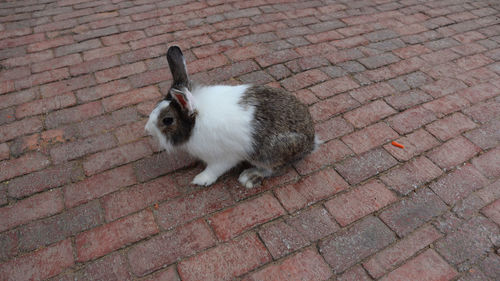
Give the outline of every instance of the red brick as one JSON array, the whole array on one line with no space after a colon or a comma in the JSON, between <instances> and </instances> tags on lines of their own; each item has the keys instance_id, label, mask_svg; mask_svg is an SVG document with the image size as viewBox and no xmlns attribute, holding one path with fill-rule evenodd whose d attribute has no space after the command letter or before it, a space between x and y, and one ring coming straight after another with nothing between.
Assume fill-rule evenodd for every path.
<instances>
[{"instance_id":1,"label":"red brick","mask_svg":"<svg viewBox=\"0 0 500 281\"><path fill-rule=\"evenodd\" d=\"M39 118L33 117L34 118L24 119L20 121L16 121L2 126L0 126L0 142L5 142L13 139L20 136L37 132L41 130L43 125Z\"/></svg>"},{"instance_id":2,"label":"red brick","mask_svg":"<svg viewBox=\"0 0 500 281\"><path fill-rule=\"evenodd\" d=\"M439 147L431 151L428 156L431 160L437 164L442 168L447 169L460 164L466 161L481 151L481 149L463 137L459 136L446 142Z\"/></svg>"},{"instance_id":3,"label":"red brick","mask_svg":"<svg viewBox=\"0 0 500 281\"><path fill-rule=\"evenodd\" d=\"M394 130L401 134L405 134L419 128L424 125L433 121L436 119L435 115L430 111L423 107L419 106L407 110L394 116L389 118L388 122Z\"/></svg>"},{"instance_id":4,"label":"red brick","mask_svg":"<svg viewBox=\"0 0 500 281\"><path fill-rule=\"evenodd\" d=\"M462 133L462 132L470 130L476 127L477 125L461 113L457 113L438 120L426 126L427 131L438 137L439 139L444 141L456 136Z\"/></svg>"},{"instance_id":5,"label":"red brick","mask_svg":"<svg viewBox=\"0 0 500 281\"><path fill-rule=\"evenodd\" d=\"M243 280L247 281L256 280L291 280L289 281L298 280L296 281L303 280L325 280L332 276L331 270L318 253L314 249L310 248L306 250L287 258L279 264L275 264L271 265L253 273Z\"/></svg>"},{"instance_id":6,"label":"red brick","mask_svg":"<svg viewBox=\"0 0 500 281\"><path fill-rule=\"evenodd\" d=\"M328 263L332 268L335 274L339 274L368 256L382 249L392 243L395 239L394 233L378 219L369 215L368 217L350 227L325 240L320 241L318 246L320 252Z\"/></svg>"},{"instance_id":7,"label":"red brick","mask_svg":"<svg viewBox=\"0 0 500 281\"><path fill-rule=\"evenodd\" d=\"M439 145L439 143L433 136L423 129L420 129L408 135L396 140L400 143L406 147L403 149L396 147L391 144L384 145L384 148L393 156L401 161L405 161L410 160L414 156L419 154L434 147Z\"/></svg>"},{"instance_id":8,"label":"red brick","mask_svg":"<svg viewBox=\"0 0 500 281\"><path fill-rule=\"evenodd\" d=\"M185 257L212 246L215 244L215 240L208 226L203 220L198 220L184 225L171 231L161 233L160 235L156 236L151 239L133 246L128 252L128 258L131 269L134 274L141 276L167 265L173 263L178 259ZM224 249L224 244L210 250L215 252ZM231 254L235 250L250 248L237 247L228 249ZM245 258L251 258L255 252L245 252ZM183 260L184 266L189 266L189 260ZM197 263L196 256L190 259L192 262ZM207 258L202 258L200 262L207 261ZM243 243L243 246L251 246L247 243ZM260 246L265 253L264 246Z\"/></svg>"},{"instance_id":9,"label":"red brick","mask_svg":"<svg viewBox=\"0 0 500 281\"><path fill-rule=\"evenodd\" d=\"M0 83L0 94L4 94L15 90L14 82L12 81L3 81L1 82Z\"/></svg>"},{"instance_id":10,"label":"red brick","mask_svg":"<svg viewBox=\"0 0 500 281\"><path fill-rule=\"evenodd\" d=\"M424 46L420 44L415 44L417 45L412 45L398 49L392 51L394 52L395 54L402 58L408 58L424 54L431 52L431 50Z\"/></svg>"},{"instance_id":11,"label":"red brick","mask_svg":"<svg viewBox=\"0 0 500 281\"><path fill-rule=\"evenodd\" d=\"M268 53L269 49L264 47L263 45L248 45L250 46L245 46L229 50L224 53L233 61L237 61L244 60L251 58L254 58Z\"/></svg>"},{"instance_id":12,"label":"red brick","mask_svg":"<svg viewBox=\"0 0 500 281\"><path fill-rule=\"evenodd\" d=\"M132 31L124 32L116 34L103 37L101 37L101 42L102 40L103 44L108 46L112 45L119 44L131 41L138 40L145 38L146 36L142 30L138 30L140 31Z\"/></svg>"},{"instance_id":13,"label":"red brick","mask_svg":"<svg viewBox=\"0 0 500 281\"><path fill-rule=\"evenodd\" d=\"M342 141L348 145L355 153L360 154L385 143L390 140L397 138L398 134L387 125L382 122L372 125L343 137Z\"/></svg>"},{"instance_id":14,"label":"red brick","mask_svg":"<svg viewBox=\"0 0 500 281\"><path fill-rule=\"evenodd\" d=\"M2 77L0 77L0 81L16 80L24 78L28 76L30 76L31 72L29 66L24 66L20 67L16 67L11 69L6 69L2 71Z\"/></svg>"},{"instance_id":15,"label":"red brick","mask_svg":"<svg viewBox=\"0 0 500 281\"><path fill-rule=\"evenodd\" d=\"M494 61L482 54L478 54L476 55L459 58L456 62L459 67L465 71L481 67L482 66L492 63Z\"/></svg>"},{"instance_id":16,"label":"red brick","mask_svg":"<svg viewBox=\"0 0 500 281\"><path fill-rule=\"evenodd\" d=\"M296 91L300 89L304 88L329 79L327 75L318 69L308 70L309 71L302 72L289 78L285 79L281 82L284 88L290 91Z\"/></svg>"},{"instance_id":17,"label":"red brick","mask_svg":"<svg viewBox=\"0 0 500 281\"><path fill-rule=\"evenodd\" d=\"M345 76L340 78L334 79L312 87L311 89L318 97L322 98L326 98L340 93L360 87L357 83L349 77Z\"/></svg>"},{"instance_id":18,"label":"red brick","mask_svg":"<svg viewBox=\"0 0 500 281\"><path fill-rule=\"evenodd\" d=\"M400 73L399 74L403 73L406 67L410 67L412 66L409 62L414 60L409 58L408 62L402 65L398 64L392 64L399 61L400 61L398 57L390 53L383 53L359 59L359 62L365 66L370 69L374 69L391 64L389 68L394 74L398 74L392 69L398 69ZM417 57L413 59L418 59Z\"/></svg>"},{"instance_id":19,"label":"red brick","mask_svg":"<svg viewBox=\"0 0 500 281\"><path fill-rule=\"evenodd\" d=\"M352 154L352 152L346 145L341 142L337 140L334 140L320 145L318 149L300 161L294 164L294 166L301 175L307 174L318 169L337 161L342 159L346 156Z\"/></svg>"},{"instance_id":20,"label":"red brick","mask_svg":"<svg viewBox=\"0 0 500 281\"><path fill-rule=\"evenodd\" d=\"M20 198L27 196L44 190L62 185L70 182L77 177L82 175L75 163L65 164L66 165L54 166L37 172L33 172L24 176L10 180L6 186L10 197Z\"/></svg>"},{"instance_id":21,"label":"red brick","mask_svg":"<svg viewBox=\"0 0 500 281\"><path fill-rule=\"evenodd\" d=\"M116 142L112 134L108 133L107 134L103 134L84 139L66 143L55 147L50 150L51 157L56 164L75 159L86 155L87 154L94 153L102 150L111 148L115 146Z\"/></svg>"},{"instance_id":22,"label":"red brick","mask_svg":"<svg viewBox=\"0 0 500 281\"><path fill-rule=\"evenodd\" d=\"M14 38L3 39L0 43L0 48L4 49L9 48L13 48L19 46L30 44L41 41L45 39L45 35L42 33L34 33L36 34L32 34L18 37ZM37 31L35 30L35 32L39 32Z\"/></svg>"},{"instance_id":23,"label":"red brick","mask_svg":"<svg viewBox=\"0 0 500 281\"><path fill-rule=\"evenodd\" d=\"M271 194L264 194L264 195L255 199L240 204L232 208L226 210L213 216L209 220L216 234L220 239L225 241L259 224L280 216L284 214L285 212L276 199Z\"/></svg>"},{"instance_id":24,"label":"red brick","mask_svg":"<svg viewBox=\"0 0 500 281\"><path fill-rule=\"evenodd\" d=\"M15 57L7 59L2 63L4 67L8 68L12 68L18 66L24 66L43 61L49 60L53 58L53 53L49 50L40 52L34 53L32 53L27 55Z\"/></svg>"},{"instance_id":25,"label":"red brick","mask_svg":"<svg viewBox=\"0 0 500 281\"><path fill-rule=\"evenodd\" d=\"M45 156L39 153L29 153L17 158L0 162L0 182L9 179L25 174L40 170L48 166L50 163L49 159Z\"/></svg>"},{"instance_id":26,"label":"red brick","mask_svg":"<svg viewBox=\"0 0 500 281\"><path fill-rule=\"evenodd\" d=\"M131 91L120 94L116 94L110 97L103 99L102 103L106 111L111 112L124 107L142 102L147 100L151 100L160 99L161 95L157 87L153 86L149 86L151 87L147 87L140 89L135 89Z\"/></svg>"},{"instance_id":27,"label":"red brick","mask_svg":"<svg viewBox=\"0 0 500 281\"><path fill-rule=\"evenodd\" d=\"M278 64L284 62L298 58L299 56L295 51L288 49L286 50L277 51L263 56L261 56L256 58L257 63L262 67L266 67L274 64Z\"/></svg>"},{"instance_id":28,"label":"red brick","mask_svg":"<svg viewBox=\"0 0 500 281\"><path fill-rule=\"evenodd\" d=\"M433 83L424 85L421 88L425 91L431 95L436 98L439 97L454 93L459 90L467 87L464 83L455 79L449 78L443 78Z\"/></svg>"},{"instance_id":29,"label":"red brick","mask_svg":"<svg viewBox=\"0 0 500 281\"><path fill-rule=\"evenodd\" d=\"M94 86L96 83L93 75L85 75L69 79L44 85L40 87L41 96L46 98L55 96L75 90L88 87L90 86Z\"/></svg>"},{"instance_id":30,"label":"red brick","mask_svg":"<svg viewBox=\"0 0 500 281\"><path fill-rule=\"evenodd\" d=\"M313 34L306 35L305 38L314 44L326 41L329 41L336 40L344 38L344 36L334 30L329 30L331 31L327 31Z\"/></svg>"},{"instance_id":31,"label":"red brick","mask_svg":"<svg viewBox=\"0 0 500 281\"><path fill-rule=\"evenodd\" d=\"M393 205L381 213L379 217L393 230L401 237L405 236L410 233L415 229L424 224L431 219L440 215L447 210L446 204L441 201L437 195L427 188L423 188L417 190L417 191L399 202Z\"/></svg>"},{"instance_id":32,"label":"red brick","mask_svg":"<svg viewBox=\"0 0 500 281\"><path fill-rule=\"evenodd\" d=\"M473 107L466 108L462 111L467 115L469 116L476 122L485 123L491 120L497 116L500 116L500 102L491 101L489 102L479 103L472 106Z\"/></svg>"},{"instance_id":33,"label":"red brick","mask_svg":"<svg viewBox=\"0 0 500 281\"><path fill-rule=\"evenodd\" d=\"M20 119L27 116L36 115L49 112L53 110L60 109L66 107L71 106L76 104L76 99L73 93L65 94L48 98L44 98L30 102L22 104L16 108L16 117Z\"/></svg>"},{"instance_id":34,"label":"red brick","mask_svg":"<svg viewBox=\"0 0 500 281\"><path fill-rule=\"evenodd\" d=\"M483 84L481 84L459 91L458 94L459 96L464 98L471 102L473 104L477 103L484 100L500 95L500 89L491 84L487 83Z\"/></svg>"},{"instance_id":35,"label":"red brick","mask_svg":"<svg viewBox=\"0 0 500 281\"><path fill-rule=\"evenodd\" d=\"M457 79L464 81L467 84L473 86L488 82L494 83L498 80L499 76L494 72L485 67L475 69L461 74L457 76Z\"/></svg>"},{"instance_id":36,"label":"red brick","mask_svg":"<svg viewBox=\"0 0 500 281\"><path fill-rule=\"evenodd\" d=\"M350 269L346 271L342 274L337 277L337 281L370 281L372 280L366 272L360 265L357 265L350 268Z\"/></svg>"},{"instance_id":37,"label":"red brick","mask_svg":"<svg viewBox=\"0 0 500 281\"><path fill-rule=\"evenodd\" d=\"M232 49L238 46L236 42L232 40L226 40L203 46L193 49L192 52L199 58L203 58L217 54L219 54L231 49ZM229 52L226 53L232 60L231 56L229 56Z\"/></svg>"},{"instance_id":38,"label":"red brick","mask_svg":"<svg viewBox=\"0 0 500 281\"><path fill-rule=\"evenodd\" d=\"M100 83L102 83L121 78L146 71L146 65L142 62L135 63L124 65L104 70L99 71L95 73L97 81Z\"/></svg>"},{"instance_id":39,"label":"red brick","mask_svg":"<svg viewBox=\"0 0 500 281\"><path fill-rule=\"evenodd\" d=\"M381 279L385 281L406 279L413 280L450 280L459 274L448 264L433 250L429 249L387 275L387 276Z\"/></svg>"},{"instance_id":40,"label":"red brick","mask_svg":"<svg viewBox=\"0 0 500 281\"><path fill-rule=\"evenodd\" d=\"M377 174L388 169L393 166L397 164L397 161L388 154L385 150L381 149L374 149L355 157L352 157L334 165L337 171L351 184L356 184Z\"/></svg>"},{"instance_id":41,"label":"red brick","mask_svg":"<svg viewBox=\"0 0 500 281\"><path fill-rule=\"evenodd\" d=\"M449 234L443 239L436 242L435 249L450 263L457 266L458 269L462 271L469 269L474 264L475 264L487 254L493 246L494 241L490 237L497 235L498 231L498 226L486 218L481 216L476 216L461 225L459 229Z\"/></svg>"},{"instance_id":42,"label":"red brick","mask_svg":"<svg viewBox=\"0 0 500 281\"><path fill-rule=\"evenodd\" d=\"M379 82L385 80L389 80L389 79L397 77L397 75L391 71L389 67L385 66L376 69L368 70L362 73L363 76L369 80L373 82Z\"/></svg>"},{"instance_id":43,"label":"red brick","mask_svg":"<svg viewBox=\"0 0 500 281\"><path fill-rule=\"evenodd\" d=\"M278 198L287 211L292 212L314 203L318 201L329 197L347 188L348 184L332 169L325 169L311 175L292 185L286 185L275 189L275 193Z\"/></svg>"},{"instance_id":44,"label":"red brick","mask_svg":"<svg viewBox=\"0 0 500 281\"><path fill-rule=\"evenodd\" d=\"M336 30L340 33L346 37L350 37L354 36L359 35L373 31L374 29L373 25L363 24L360 25L350 26L338 29Z\"/></svg>"},{"instance_id":45,"label":"red brick","mask_svg":"<svg viewBox=\"0 0 500 281\"><path fill-rule=\"evenodd\" d=\"M67 54L77 53L92 49L98 48L102 46L100 41L97 39L91 39L93 40L89 40L68 45L61 46L56 48L54 51L56 57L60 56L69 55Z\"/></svg>"},{"instance_id":46,"label":"red brick","mask_svg":"<svg viewBox=\"0 0 500 281\"><path fill-rule=\"evenodd\" d=\"M307 239L312 242L317 240L328 235L337 231L339 227L331 216L324 208L320 206L298 212L295 216L286 218L286 222L290 225L296 229Z\"/></svg>"},{"instance_id":47,"label":"red brick","mask_svg":"<svg viewBox=\"0 0 500 281\"><path fill-rule=\"evenodd\" d=\"M364 103L367 101L394 94L395 94L396 91L387 83L383 82L382 83L378 83L368 86L364 87L354 90L349 93L353 98L362 103Z\"/></svg>"},{"instance_id":48,"label":"red brick","mask_svg":"<svg viewBox=\"0 0 500 281\"><path fill-rule=\"evenodd\" d=\"M420 186L440 176L442 174L442 170L425 157L421 157L413 160L400 167L393 170L388 173L381 176L381 180L388 185L389 188L396 191L401 194L406 195Z\"/></svg>"},{"instance_id":49,"label":"red brick","mask_svg":"<svg viewBox=\"0 0 500 281\"><path fill-rule=\"evenodd\" d=\"M11 260L0 265L0 275L6 278L5 280L40 280L52 277L58 274L74 264L73 252L70 239L68 239L59 243L24 256Z\"/></svg>"},{"instance_id":50,"label":"red brick","mask_svg":"<svg viewBox=\"0 0 500 281\"><path fill-rule=\"evenodd\" d=\"M303 237L301 233L286 223L282 221L277 222L273 223L263 226L261 230L259 230L259 235L262 240L273 257L276 260L293 252L304 247L309 245L309 242Z\"/></svg>"},{"instance_id":51,"label":"red brick","mask_svg":"<svg viewBox=\"0 0 500 281\"><path fill-rule=\"evenodd\" d=\"M141 120L143 121L136 122L119 128L115 130L114 134L117 139L119 144L123 144L138 140L138 139L147 135L144 129L144 128L146 124L147 120Z\"/></svg>"},{"instance_id":52,"label":"red brick","mask_svg":"<svg viewBox=\"0 0 500 281\"><path fill-rule=\"evenodd\" d=\"M152 150L145 140L133 143L127 144L110 150L99 152L88 157L86 161L82 164L85 171L86 175L92 175L105 170L124 164L135 161L144 157L152 154Z\"/></svg>"},{"instance_id":53,"label":"red brick","mask_svg":"<svg viewBox=\"0 0 500 281\"><path fill-rule=\"evenodd\" d=\"M264 263L269 262L271 259L264 246L259 240L255 234L249 234L225 244L222 244L198 255L181 262L178 267L180 276L182 280L205 280L209 281L214 280L230 280L247 272L259 266Z\"/></svg>"},{"instance_id":54,"label":"red brick","mask_svg":"<svg viewBox=\"0 0 500 281\"><path fill-rule=\"evenodd\" d=\"M63 210L64 206L61 192L58 190L54 190L43 193L37 194L33 196L2 208L0 208L0 231L4 231L22 224L41 218L55 214Z\"/></svg>"},{"instance_id":55,"label":"red brick","mask_svg":"<svg viewBox=\"0 0 500 281\"><path fill-rule=\"evenodd\" d=\"M483 174L488 177L497 177L500 173L500 149L496 148L491 150L484 154L472 160L472 164Z\"/></svg>"},{"instance_id":56,"label":"red brick","mask_svg":"<svg viewBox=\"0 0 500 281\"><path fill-rule=\"evenodd\" d=\"M136 183L133 167L129 166L123 166L89 178L65 187L64 191L65 205L69 208L89 201L95 198L98 198L119 189Z\"/></svg>"},{"instance_id":57,"label":"red brick","mask_svg":"<svg viewBox=\"0 0 500 281\"><path fill-rule=\"evenodd\" d=\"M9 145L8 147L7 143L1 143L0 146L0 160L4 160L9 158L10 156Z\"/></svg>"},{"instance_id":58,"label":"red brick","mask_svg":"<svg viewBox=\"0 0 500 281\"><path fill-rule=\"evenodd\" d=\"M105 212L105 217L107 221L112 221L123 216L145 208L153 203L163 201L176 196L180 194L176 186L170 178L171 177L163 177L153 181L139 185L117 192L116 192L104 197L101 201Z\"/></svg>"},{"instance_id":59,"label":"red brick","mask_svg":"<svg viewBox=\"0 0 500 281\"><path fill-rule=\"evenodd\" d=\"M158 271L153 274L149 275L149 278L143 279L145 281L181 281L178 276L175 264L174 266L170 266L167 270L159 271Z\"/></svg>"},{"instance_id":60,"label":"red brick","mask_svg":"<svg viewBox=\"0 0 500 281\"><path fill-rule=\"evenodd\" d=\"M497 200L487 206L483 208L481 212L488 217L493 221L498 224L500 224L500 199L497 199Z\"/></svg>"},{"instance_id":61,"label":"red brick","mask_svg":"<svg viewBox=\"0 0 500 281\"><path fill-rule=\"evenodd\" d=\"M356 127L360 128L375 122L397 112L389 106L383 101L378 100L373 102L353 110L348 112L344 114L344 118L350 122Z\"/></svg>"},{"instance_id":62,"label":"red brick","mask_svg":"<svg viewBox=\"0 0 500 281\"><path fill-rule=\"evenodd\" d=\"M358 106L360 104L347 94L340 94L325 100L317 103L310 107L310 112L312 116L315 121L322 121L326 120L335 115L349 110Z\"/></svg>"},{"instance_id":63,"label":"red brick","mask_svg":"<svg viewBox=\"0 0 500 281\"><path fill-rule=\"evenodd\" d=\"M162 69L158 69L151 71L136 74L130 77L129 78L134 89L135 88L139 88L147 86L156 84L170 79L170 71L165 68L160 68Z\"/></svg>"},{"instance_id":64,"label":"red brick","mask_svg":"<svg viewBox=\"0 0 500 281\"><path fill-rule=\"evenodd\" d=\"M321 123L316 124L315 129L316 134L321 140L326 141L337 138L337 137L342 136L353 131L353 126L346 121L341 117L337 117Z\"/></svg>"},{"instance_id":65,"label":"red brick","mask_svg":"<svg viewBox=\"0 0 500 281\"><path fill-rule=\"evenodd\" d=\"M88 61L86 61L82 63L70 66L70 73L75 76L77 75L96 72L97 71L109 68L120 65L120 61L117 56L111 56L109 57L96 59Z\"/></svg>"},{"instance_id":66,"label":"red brick","mask_svg":"<svg viewBox=\"0 0 500 281\"><path fill-rule=\"evenodd\" d=\"M64 79L70 76L67 68L60 68L62 69L51 70L36 74L31 75L27 78L20 80L15 81L15 85L16 89L21 89L34 87L34 86L51 82Z\"/></svg>"},{"instance_id":67,"label":"red brick","mask_svg":"<svg viewBox=\"0 0 500 281\"><path fill-rule=\"evenodd\" d=\"M53 59L33 64L31 68L34 73L40 72L53 69L74 65L78 64L82 62L81 56L78 54L72 54L62 57L60 57Z\"/></svg>"},{"instance_id":68,"label":"red brick","mask_svg":"<svg viewBox=\"0 0 500 281\"><path fill-rule=\"evenodd\" d=\"M137 171L137 176L138 180L142 182L153 179L157 177L165 174L179 169L188 166L194 162L194 159L190 156L184 153L177 153L174 158L173 156L165 152L161 153L152 155L134 163L134 166Z\"/></svg>"},{"instance_id":69,"label":"red brick","mask_svg":"<svg viewBox=\"0 0 500 281\"><path fill-rule=\"evenodd\" d=\"M354 37L349 37L344 39L336 40L329 42L332 45L340 49L348 49L360 46L367 45L369 42L365 37L361 36L352 36Z\"/></svg>"},{"instance_id":70,"label":"red brick","mask_svg":"<svg viewBox=\"0 0 500 281\"><path fill-rule=\"evenodd\" d=\"M123 79L125 80L117 80L103 84L94 87L78 90L76 93L79 101L87 102L99 99L108 96L127 91L131 89L130 81Z\"/></svg>"},{"instance_id":71,"label":"red brick","mask_svg":"<svg viewBox=\"0 0 500 281\"><path fill-rule=\"evenodd\" d=\"M370 275L376 278L379 278L396 266L410 257L436 240L442 237L442 234L437 231L433 226L425 226L409 235L392 246L376 254L367 261L363 263L364 268L366 268Z\"/></svg>"},{"instance_id":72,"label":"red brick","mask_svg":"<svg viewBox=\"0 0 500 281\"><path fill-rule=\"evenodd\" d=\"M47 128L54 128L64 124L78 122L96 116L101 115L104 111L100 102L98 100L97 102L93 102L66 109L64 109L49 113L46 118L45 121Z\"/></svg>"},{"instance_id":73,"label":"red brick","mask_svg":"<svg viewBox=\"0 0 500 281\"><path fill-rule=\"evenodd\" d=\"M312 56L323 54L327 52L334 51L336 51L334 47L331 45L327 43L320 43L316 44L311 44L299 47L295 49L294 50L299 54L303 56L303 57Z\"/></svg>"},{"instance_id":74,"label":"red brick","mask_svg":"<svg viewBox=\"0 0 500 281\"><path fill-rule=\"evenodd\" d=\"M325 206L332 215L341 226L345 226L359 219L388 205L397 199L383 184L377 181L372 181L346 193L340 195L326 202Z\"/></svg>"},{"instance_id":75,"label":"red brick","mask_svg":"<svg viewBox=\"0 0 500 281\"><path fill-rule=\"evenodd\" d=\"M212 187L205 189L199 191L161 204L155 213L158 219L158 222L161 227L165 229L169 229L183 223L206 215L229 206L235 202L231 197L231 195L225 185L217 184Z\"/></svg>"},{"instance_id":76,"label":"red brick","mask_svg":"<svg viewBox=\"0 0 500 281\"><path fill-rule=\"evenodd\" d=\"M99 48L85 51L83 54L83 60L86 62L94 60L108 57L124 53L131 50L129 46L125 44L118 44L116 45L111 45L113 46Z\"/></svg>"},{"instance_id":77,"label":"red brick","mask_svg":"<svg viewBox=\"0 0 500 281\"><path fill-rule=\"evenodd\" d=\"M445 63L446 62L451 61L459 57L459 55L450 50L446 49L444 50L434 51L434 52L427 54L421 55L421 58L426 61L432 65L436 65Z\"/></svg>"},{"instance_id":78,"label":"red brick","mask_svg":"<svg viewBox=\"0 0 500 281\"><path fill-rule=\"evenodd\" d=\"M158 232L158 228L154 220L152 212L148 210L144 211L101 226L80 234L76 236L75 241L78 261L85 261L99 257L117 249L127 244L138 241L142 239Z\"/></svg>"}]
</instances>

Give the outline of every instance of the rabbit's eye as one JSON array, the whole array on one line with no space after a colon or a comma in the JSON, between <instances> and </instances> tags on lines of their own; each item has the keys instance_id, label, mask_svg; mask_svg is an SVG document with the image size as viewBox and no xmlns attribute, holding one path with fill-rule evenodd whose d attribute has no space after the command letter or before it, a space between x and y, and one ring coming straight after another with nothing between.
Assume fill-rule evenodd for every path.
<instances>
[{"instance_id":1,"label":"rabbit's eye","mask_svg":"<svg viewBox=\"0 0 500 281\"><path fill-rule=\"evenodd\" d=\"M166 126L170 126L173 122L174 121L173 118L169 117L166 117L162 119L162 123Z\"/></svg>"}]
</instances>

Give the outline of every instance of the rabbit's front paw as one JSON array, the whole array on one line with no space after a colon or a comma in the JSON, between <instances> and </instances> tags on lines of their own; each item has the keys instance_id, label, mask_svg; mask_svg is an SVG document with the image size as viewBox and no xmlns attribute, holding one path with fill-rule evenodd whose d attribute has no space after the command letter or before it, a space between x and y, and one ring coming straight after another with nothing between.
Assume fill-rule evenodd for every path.
<instances>
[{"instance_id":1,"label":"rabbit's front paw","mask_svg":"<svg viewBox=\"0 0 500 281\"><path fill-rule=\"evenodd\" d=\"M210 173L205 171L195 176L195 177L192 182L192 184L204 186L208 186L215 182L218 179Z\"/></svg>"}]
</instances>

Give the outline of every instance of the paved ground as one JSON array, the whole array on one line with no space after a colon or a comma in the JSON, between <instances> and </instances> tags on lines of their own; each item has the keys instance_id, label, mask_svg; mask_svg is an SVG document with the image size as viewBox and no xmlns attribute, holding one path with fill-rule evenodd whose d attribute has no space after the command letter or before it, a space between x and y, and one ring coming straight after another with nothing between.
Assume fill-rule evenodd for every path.
<instances>
[{"instance_id":1,"label":"paved ground","mask_svg":"<svg viewBox=\"0 0 500 281\"><path fill-rule=\"evenodd\" d=\"M270 0L234 1L211 0L196 2L181 0L19 0L0 2L0 280L373 280L500 280L500 3L496 0L473 1L453 0L274 1ZM318 134L326 141L321 149L280 176L266 181L261 188L245 189L236 184L237 169L206 189L187 184L203 167L184 155L167 156L142 131L148 114L171 83L165 56L168 44L179 44L185 51L191 76L200 82L267 84L289 90L310 106ZM390 145L393 139L405 145L404 150Z\"/></svg>"}]
</instances>

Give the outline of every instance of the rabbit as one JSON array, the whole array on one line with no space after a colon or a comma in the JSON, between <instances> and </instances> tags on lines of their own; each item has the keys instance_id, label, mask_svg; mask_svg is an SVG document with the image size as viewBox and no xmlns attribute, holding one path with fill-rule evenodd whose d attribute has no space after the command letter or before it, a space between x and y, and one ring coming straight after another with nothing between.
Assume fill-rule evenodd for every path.
<instances>
[{"instance_id":1,"label":"rabbit","mask_svg":"<svg viewBox=\"0 0 500 281\"><path fill-rule=\"evenodd\" d=\"M305 156L316 148L321 142L315 137L314 124L307 107L294 96L281 89L266 86L244 85L231 86L225 85L204 86L195 84L189 79L184 55L178 46L171 46L166 54L173 81L171 87L164 100L160 101L152 111L145 127L147 133L157 139L161 147L167 151L181 149L206 163L206 168L193 179L192 184L207 186L211 185L223 174L241 162L246 161L254 166L243 171L238 179L243 186L251 188L260 184L263 179L272 175L286 165Z\"/></svg>"}]
</instances>

